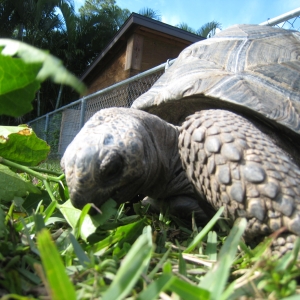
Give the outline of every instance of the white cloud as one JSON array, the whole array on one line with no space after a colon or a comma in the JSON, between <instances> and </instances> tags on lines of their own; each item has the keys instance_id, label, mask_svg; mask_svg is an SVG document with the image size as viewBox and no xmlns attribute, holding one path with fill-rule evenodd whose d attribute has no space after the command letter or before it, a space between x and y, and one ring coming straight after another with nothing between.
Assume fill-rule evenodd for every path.
<instances>
[{"instance_id":1,"label":"white cloud","mask_svg":"<svg viewBox=\"0 0 300 300\"><path fill-rule=\"evenodd\" d=\"M171 14L173 15L166 15L164 14L160 17L162 17L162 22L163 22L170 25L175 26L182 22L180 17L177 15Z\"/></svg>"}]
</instances>

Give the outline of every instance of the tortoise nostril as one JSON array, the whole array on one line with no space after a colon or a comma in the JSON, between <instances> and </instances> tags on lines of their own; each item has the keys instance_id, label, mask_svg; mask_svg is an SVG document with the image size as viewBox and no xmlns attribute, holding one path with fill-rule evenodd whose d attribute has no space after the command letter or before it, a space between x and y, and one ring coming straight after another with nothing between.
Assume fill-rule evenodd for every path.
<instances>
[{"instance_id":1,"label":"tortoise nostril","mask_svg":"<svg viewBox=\"0 0 300 300\"><path fill-rule=\"evenodd\" d=\"M117 153L113 152L106 156L99 166L100 176L103 180L110 180L120 175L122 172L124 164L123 158Z\"/></svg>"},{"instance_id":2,"label":"tortoise nostril","mask_svg":"<svg viewBox=\"0 0 300 300\"><path fill-rule=\"evenodd\" d=\"M114 143L114 139L113 135L109 134L107 134L104 139L103 144L105 145L109 145Z\"/></svg>"}]
</instances>

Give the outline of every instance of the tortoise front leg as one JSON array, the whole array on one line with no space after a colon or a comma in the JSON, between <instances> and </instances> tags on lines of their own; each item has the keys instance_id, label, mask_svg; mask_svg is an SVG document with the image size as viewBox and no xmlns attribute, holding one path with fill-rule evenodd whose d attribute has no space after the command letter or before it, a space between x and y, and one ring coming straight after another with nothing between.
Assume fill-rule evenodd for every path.
<instances>
[{"instance_id":1,"label":"tortoise front leg","mask_svg":"<svg viewBox=\"0 0 300 300\"><path fill-rule=\"evenodd\" d=\"M250 240L258 236L264 236L284 226L291 232L300 235L300 168L295 165L284 151L274 144L272 140L244 118L231 112L223 110L205 110L197 113L187 118L180 129L179 150L188 178L194 185L199 193L205 196L207 200L215 209L225 206L224 215L232 221L239 217L247 217L248 225L245 235L246 239Z\"/></svg>"},{"instance_id":2,"label":"tortoise front leg","mask_svg":"<svg viewBox=\"0 0 300 300\"><path fill-rule=\"evenodd\" d=\"M176 216L177 217L188 221L192 221L192 213L199 226L203 226L207 224L209 220L213 217L214 213L215 213L208 203L207 204L203 203L203 206L200 206L200 202L204 202L196 198L189 195L175 195L165 199L156 199L149 197L145 197L142 201L143 206L150 205L150 209L154 212L158 213L162 212L163 213L167 213L172 216Z\"/></svg>"}]
</instances>

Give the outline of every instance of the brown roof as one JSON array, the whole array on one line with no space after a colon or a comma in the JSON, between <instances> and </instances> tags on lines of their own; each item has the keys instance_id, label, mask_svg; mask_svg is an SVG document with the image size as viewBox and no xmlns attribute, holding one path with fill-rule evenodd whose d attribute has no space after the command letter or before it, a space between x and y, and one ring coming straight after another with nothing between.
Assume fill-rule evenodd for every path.
<instances>
[{"instance_id":1,"label":"brown roof","mask_svg":"<svg viewBox=\"0 0 300 300\"><path fill-rule=\"evenodd\" d=\"M93 70L99 63L117 43L123 42L124 43L128 41L123 37L133 30L138 26L146 28L178 39L182 39L187 41L191 43L194 43L205 38L181 29L153 19L134 13L131 14L131 15L122 26L110 42L94 61L87 69L81 77L81 80L84 80Z\"/></svg>"}]
</instances>

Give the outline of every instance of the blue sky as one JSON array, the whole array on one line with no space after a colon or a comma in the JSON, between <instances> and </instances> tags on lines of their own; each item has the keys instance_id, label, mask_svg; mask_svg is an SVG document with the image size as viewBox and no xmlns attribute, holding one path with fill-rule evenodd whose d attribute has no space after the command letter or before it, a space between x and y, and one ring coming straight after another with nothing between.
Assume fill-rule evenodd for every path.
<instances>
[{"instance_id":1,"label":"blue sky","mask_svg":"<svg viewBox=\"0 0 300 300\"><path fill-rule=\"evenodd\" d=\"M223 29L235 24L258 24L265 21L269 18L273 18L292 10L300 7L300 0L220 0L153 0L149 1L141 0L116 0L117 5L123 8L127 8L133 12L137 12L142 8L149 7L157 11L161 16L163 22L174 26L182 22L186 23L191 27L196 30L200 28L204 24L211 21L217 21L222 24ZM83 0L74 0L76 8L77 10L85 1Z\"/></svg>"}]
</instances>

